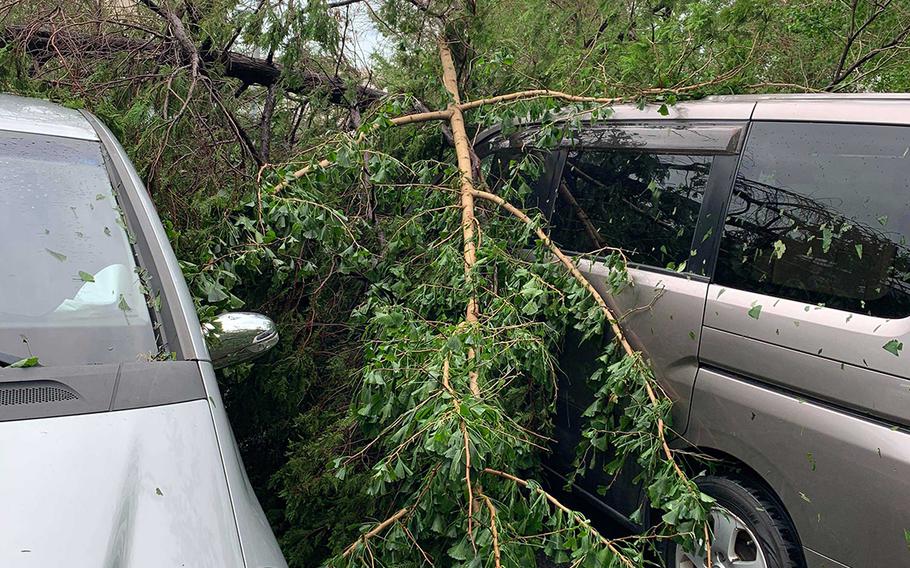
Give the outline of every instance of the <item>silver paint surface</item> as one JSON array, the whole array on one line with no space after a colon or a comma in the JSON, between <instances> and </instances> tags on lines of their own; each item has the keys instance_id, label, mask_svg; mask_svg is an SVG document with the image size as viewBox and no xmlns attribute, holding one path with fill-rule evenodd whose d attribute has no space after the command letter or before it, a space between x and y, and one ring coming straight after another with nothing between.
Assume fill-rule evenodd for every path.
<instances>
[{"instance_id":1,"label":"silver paint surface","mask_svg":"<svg viewBox=\"0 0 910 568\"><path fill-rule=\"evenodd\" d=\"M794 522L803 546L843 564L855 568L910 565L904 533L910 501L910 434L904 430L866 420L749 382L741 381L703 367L698 373L687 440L702 449L717 450L736 457L762 477L782 500ZM837 565L820 562L818 553L812 553L812 566Z\"/></svg>"},{"instance_id":2,"label":"silver paint surface","mask_svg":"<svg viewBox=\"0 0 910 568\"><path fill-rule=\"evenodd\" d=\"M0 481L0 567L132 568L187 567L231 568L244 566L229 496L207 401L203 400L149 408L57 418L0 423Z\"/></svg>"},{"instance_id":3,"label":"silver paint surface","mask_svg":"<svg viewBox=\"0 0 910 568\"><path fill-rule=\"evenodd\" d=\"M0 93L0 130L44 134L88 140L99 140L96 132L80 113L76 110L66 108L48 101Z\"/></svg>"},{"instance_id":4,"label":"silver paint surface","mask_svg":"<svg viewBox=\"0 0 910 568\"><path fill-rule=\"evenodd\" d=\"M708 283L679 274L666 273L632 268L628 270L633 283L616 296L610 296L605 282L607 273L603 266L590 260L581 260L579 267L622 321L622 327L631 345L640 350L651 361L655 376L669 396L674 400L672 427L677 433L684 433L687 424L690 398L698 366L697 356Z\"/></svg>"}]
</instances>

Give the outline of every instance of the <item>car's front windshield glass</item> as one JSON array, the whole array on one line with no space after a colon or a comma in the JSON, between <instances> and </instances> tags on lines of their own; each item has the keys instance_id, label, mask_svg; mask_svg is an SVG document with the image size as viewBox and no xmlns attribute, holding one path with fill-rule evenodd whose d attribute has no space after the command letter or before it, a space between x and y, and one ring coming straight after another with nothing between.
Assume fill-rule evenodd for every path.
<instances>
[{"instance_id":1,"label":"car's front windshield glass","mask_svg":"<svg viewBox=\"0 0 910 568\"><path fill-rule=\"evenodd\" d=\"M129 236L111 184L99 142L12 132L0 132L0 311L0 360L9 363L8 359L37 357L40 365L94 364L133 361L156 354L158 349L140 272L137 268Z\"/></svg>"}]
</instances>

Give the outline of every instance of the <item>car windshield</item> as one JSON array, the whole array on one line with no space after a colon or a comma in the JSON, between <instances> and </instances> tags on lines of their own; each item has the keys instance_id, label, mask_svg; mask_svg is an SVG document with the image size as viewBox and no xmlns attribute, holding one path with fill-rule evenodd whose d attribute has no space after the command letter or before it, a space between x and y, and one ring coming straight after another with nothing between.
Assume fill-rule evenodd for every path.
<instances>
[{"instance_id":1,"label":"car windshield","mask_svg":"<svg viewBox=\"0 0 910 568\"><path fill-rule=\"evenodd\" d=\"M0 313L0 359L8 364L10 359L37 357L40 365L76 365L133 361L156 354L158 349L140 271L137 266L127 230L103 158L100 142L12 132L0 132Z\"/></svg>"}]
</instances>

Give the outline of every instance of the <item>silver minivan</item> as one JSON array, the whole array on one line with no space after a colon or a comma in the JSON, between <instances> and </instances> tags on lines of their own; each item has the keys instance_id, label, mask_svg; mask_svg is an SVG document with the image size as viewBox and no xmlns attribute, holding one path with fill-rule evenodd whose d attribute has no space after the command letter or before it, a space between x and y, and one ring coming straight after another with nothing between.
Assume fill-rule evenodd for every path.
<instances>
[{"instance_id":1,"label":"silver minivan","mask_svg":"<svg viewBox=\"0 0 910 568\"><path fill-rule=\"evenodd\" d=\"M546 167L534 184L534 203L549 222L551 238L567 251L585 254L579 265L606 296L605 269L597 263L597 251L608 245L625 249L634 285L609 298L632 342L648 356L664 389L674 399L673 424L678 448L711 457L712 468L693 461L692 474L708 469L698 482L724 509L713 516L712 566L727 568L910 567L910 348L910 244L910 95L783 95L716 97L667 107L616 106L609 118L575 121L563 143L551 151L528 150L525 144L536 129L530 124L508 133L492 130L480 136L480 151L494 162L537 151ZM580 439L583 412L593 397L584 383L601 348L569 338L563 352L554 455L548 466L558 479L568 478ZM651 524L646 498L629 466L614 478L597 468L575 482L571 492L579 505L638 530ZM669 547L663 562L675 568L707 566L704 556Z\"/></svg>"},{"instance_id":2,"label":"silver minivan","mask_svg":"<svg viewBox=\"0 0 910 568\"><path fill-rule=\"evenodd\" d=\"M111 132L92 115L38 100L0 94L0 464L0 567L283 567L287 566L245 473L216 382L213 368L259 355L278 341L274 324L265 317L246 313L225 314L202 330L178 263L140 178Z\"/></svg>"}]
</instances>

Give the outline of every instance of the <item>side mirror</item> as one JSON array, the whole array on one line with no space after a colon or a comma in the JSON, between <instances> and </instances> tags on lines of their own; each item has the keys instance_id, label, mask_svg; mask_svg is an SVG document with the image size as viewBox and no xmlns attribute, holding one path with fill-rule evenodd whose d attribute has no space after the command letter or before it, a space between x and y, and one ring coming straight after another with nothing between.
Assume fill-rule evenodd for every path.
<instances>
[{"instance_id":1,"label":"side mirror","mask_svg":"<svg viewBox=\"0 0 910 568\"><path fill-rule=\"evenodd\" d=\"M276 345L279 338L275 323L269 318L260 314L247 312L231 312L218 315L212 323L202 324L203 331L213 364L216 369L255 358L266 352Z\"/></svg>"}]
</instances>

